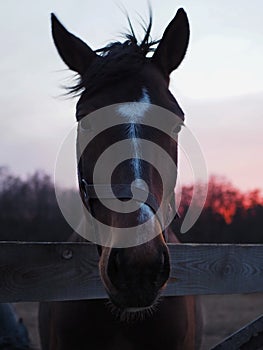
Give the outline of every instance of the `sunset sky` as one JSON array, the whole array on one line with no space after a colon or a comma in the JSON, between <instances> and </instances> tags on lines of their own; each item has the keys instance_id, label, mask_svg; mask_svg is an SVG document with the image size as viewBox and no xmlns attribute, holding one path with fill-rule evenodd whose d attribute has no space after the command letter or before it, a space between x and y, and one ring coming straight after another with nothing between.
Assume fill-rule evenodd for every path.
<instances>
[{"instance_id":1,"label":"sunset sky","mask_svg":"<svg viewBox=\"0 0 263 350\"><path fill-rule=\"evenodd\" d=\"M172 74L170 88L186 114L186 123L198 139L204 154L209 174L224 175L242 190L252 189L256 187L263 188L263 27L263 0L246 1L242 0L186 0L182 1L166 0L152 0L153 18L153 38L159 38L179 7L183 7L188 14L191 30L191 40L185 60L176 72ZM12 0L0 3L1 42L0 53L1 89L1 130L0 165L6 165L16 174L26 175L40 168L53 175L56 155L62 141L75 122L75 99L64 98L62 86L71 83L72 74L61 61L54 47L50 32L50 12L54 12L68 29L82 38L95 50L111 41L120 39L119 33L123 33L127 27L127 22L120 8L123 4L128 11L136 29L140 35L141 30L138 24L138 13L147 19L147 1L137 0L130 1L96 0L50 0L42 1L24 0L26 1ZM188 176L181 173L181 182L188 182Z\"/></svg>"}]
</instances>

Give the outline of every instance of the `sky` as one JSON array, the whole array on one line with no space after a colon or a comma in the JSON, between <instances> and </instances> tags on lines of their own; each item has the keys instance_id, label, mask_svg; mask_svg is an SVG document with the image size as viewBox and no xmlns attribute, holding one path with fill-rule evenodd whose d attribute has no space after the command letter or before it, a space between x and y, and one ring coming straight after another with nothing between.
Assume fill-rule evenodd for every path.
<instances>
[{"instance_id":1,"label":"sky","mask_svg":"<svg viewBox=\"0 0 263 350\"><path fill-rule=\"evenodd\" d=\"M197 139L203 152L209 174L216 174L227 177L235 185L243 190L249 190L257 187L263 189L263 113L262 109L263 99L263 24L263 2L259 0L248 1L242 0L189 0L181 1L163 0L152 0L153 20L153 38L159 38L178 9L182 6L186 11L190 20L191 37L187 54L182 64L171 76L170 88L185 113L186 123ZM58 150L64 138L75 123L75 109L76 99L65 97L63 86L71 85L73 75L66 67L59 57L53 44L50 29L50 13L55 12L58 17L69 30L83 39L95 50L111 41L120 39L119 33L125 32L127 22L121 8L125 7L129 13L137 33L141 33L138 23L139 15L147 19L147 0L120 1L102 0L49 0L43 1L23 0L11 0L0 3L1 42L0 53L1 94L0 165L8 166L13 173L25 175L41 168L53 176ZM180 179L181 183L190 181L182 163Z\"/></svg>"}]
</instances>

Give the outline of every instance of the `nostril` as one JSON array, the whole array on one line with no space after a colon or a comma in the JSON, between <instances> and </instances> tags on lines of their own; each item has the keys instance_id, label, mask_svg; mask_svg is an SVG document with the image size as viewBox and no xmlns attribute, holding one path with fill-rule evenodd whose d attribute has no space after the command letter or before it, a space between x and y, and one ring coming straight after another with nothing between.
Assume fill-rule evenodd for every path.
<instances>
[{"instance_id":1,"label":"nostril","mask_svg":"<svg viewBox=\"0 0 263 350\"><path fill-rule=\"evenodd\" d=\"M170 258L168 250L168 248L167 248L163 251L162 258L162 265L164 269L170 270Z\"/></svg>"},{"instance_id":2,"label":"nostril","mask_svg":"<svg viewBox=\"0 0 263 350\"><path fill-rule=\"evenodd\" d=\"M116 272L118 272L120 268L120 256L118 252L115 252L112 260L113 268L114 268Z\"/></svg>"},{"instance_id":3,"label":"nostril","mask_svg":"<svg viewBox=\"0 0 263 350\"><path fill-rule=\"evenodd\" d=\"M160 268L159 272L158 277L155 284L158 288L161 288L167 281L169 277L170 271L170 259L169 254L167 249L164 249L160 258Z\"/></svg>"},{"instance_id":4,"label":"nostril","mask_svg":"<svg viewBox=\"0 0 263 350\"><path fill-rule=\"evenodd\" d=\"M107 269L107 273L113 285L117 286L118 282L120 278L121 270L120 255L118 251L113 249L112 249L111 253L109 257Z\"/></svg>"},{"instance_id":5,"label":"nostril","mask_svg":"<svg viewBox=\"0 0 263 350\"><path fill-rule=\"evenodd\" d=\"M165 256L165 252L164 251L161 257L161 265L164 266L165 262L165 258L166 260Z\"/></svg>"}]
</instances>

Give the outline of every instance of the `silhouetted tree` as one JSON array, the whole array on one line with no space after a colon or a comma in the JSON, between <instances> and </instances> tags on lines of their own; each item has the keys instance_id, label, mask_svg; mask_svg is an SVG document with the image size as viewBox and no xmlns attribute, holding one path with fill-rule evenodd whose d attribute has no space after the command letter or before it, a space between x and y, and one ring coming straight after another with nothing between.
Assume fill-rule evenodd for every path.
<instances>
[{"instance_id":1,"label":"silhouetted tree","mask_svg":"<svg viewBox=\"0 0 263 350\"><path fill-rule=\"evenodd\" d=\"M212 176L208 184L208 192L204 207L199 218L192 228L186 234L180 234L179 229L191 201L194 188L193 186L184 186L182 190L181 203L179 209L181 216L180 222L175 223L174 228L179 239L184 242L217 243L263 243L262 229L263 225L263 199L260 190L256 189L246 193L240 191L224 178ZM49 176L43 172L39 171L23 179L10 173L7 168L0 167L0 240L52 241L63 241L67 239L73 230L67 223L60 211L57 201L53 184ZM76 224L80 218L74 209L75 198L79 195L76 190L62 190L63 202L68 202L67 211L74 214ZM204 185L198 183L195 188L198 194L195 205L200 206L200 199L204 190Z\"/></svg>"},{"instance_id":2,"label":"silhouetted tree","mask_svg":"<svg viewBox=\"0 0 263 350\"><path fill-rule=\"evenodd\" d=\"M30 176L25 180L13 175L5 168L0 168L0 240L6 240L47 241L66 240L72 230L68 225L61 213L57 204L54 187L49 176L44 173L39 171Z\"/></svg>"},{"instance_id":3,"label":"silhouetted tree","mask_svg":"<svg viewBox=\"0 0 263 350\"><path fill-rule=\"evenodd\" d=\"M261 230L263 223L263 198L260 190L258 189L245 193L240 191L224 178L221 177L211 176L208 185L208 191L205 205L199 218L192 228L185 234L179 234L180 239L184 242L217 243L263 243L263 235ZM193 191L193 186L185 186L182 190L182 200L180 208L181 218L181 224L190 204ZM202 185L196 184L200 187Z\"/></svg>"}]
</instances>

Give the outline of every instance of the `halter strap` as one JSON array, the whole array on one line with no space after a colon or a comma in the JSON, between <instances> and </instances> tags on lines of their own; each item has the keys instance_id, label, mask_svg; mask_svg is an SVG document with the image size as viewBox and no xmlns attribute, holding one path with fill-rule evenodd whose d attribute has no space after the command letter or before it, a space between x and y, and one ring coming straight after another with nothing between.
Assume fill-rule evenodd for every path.
<instances>
[{"instance_id":1,"label":"halter strap","mask_svg":"<svg viewBox=\"0 0 263 350\"><path fill-rule=\"evenodd\" d=\"M127 184L88 184L85 179L81 179L81 183L84 185L85 191L83 194L87 208L91 211L90 203L90 199L100 199L98 198L107 199L131 199L143 203L147 204L153 211L157 216L159 222L162 228L164 227L164 222L163 217L160 216L158 212L159 206L158 202L156 198L152 193L141 188L137 186L133 186L134 191L131 193L131 186ZM166 243L168 240L168 234L166 229L164 229L163 233ZM99 197L96 191L96 187L98 190L99 188L100 195ZM145 201L145 197L147 198Z\"/></svg>"}]
</instances>

